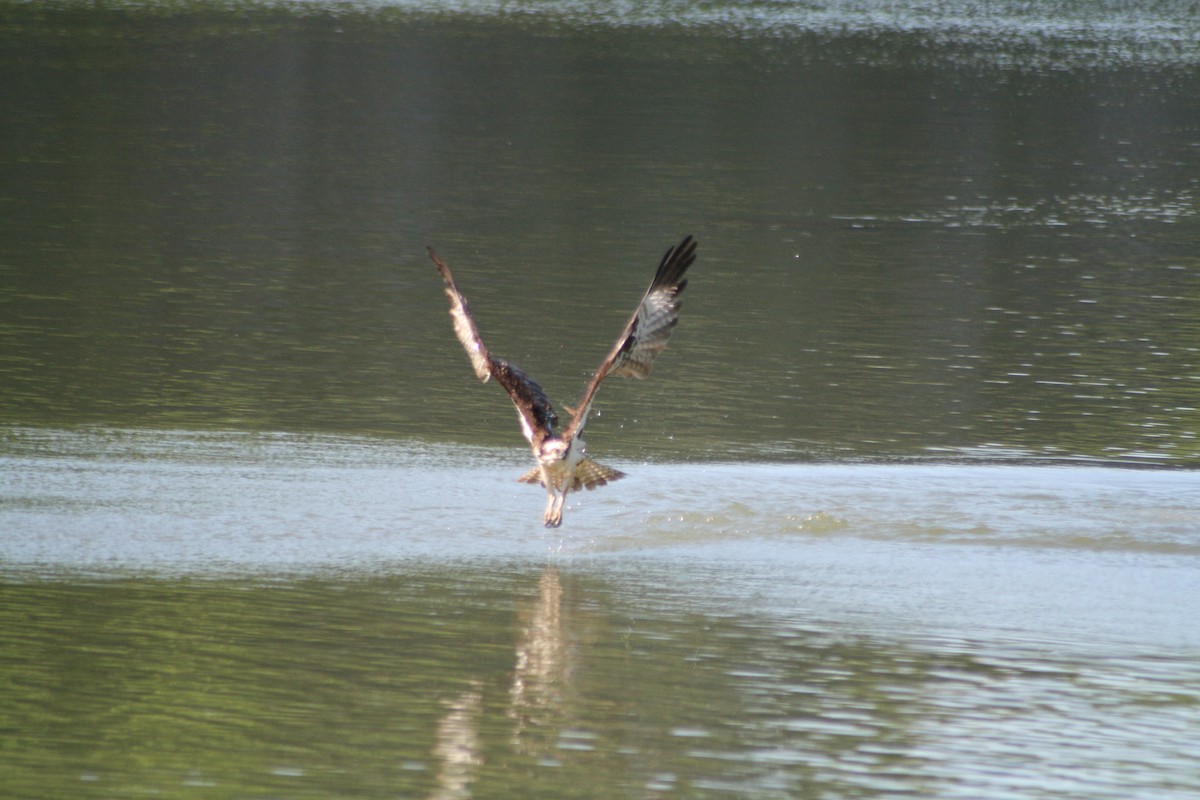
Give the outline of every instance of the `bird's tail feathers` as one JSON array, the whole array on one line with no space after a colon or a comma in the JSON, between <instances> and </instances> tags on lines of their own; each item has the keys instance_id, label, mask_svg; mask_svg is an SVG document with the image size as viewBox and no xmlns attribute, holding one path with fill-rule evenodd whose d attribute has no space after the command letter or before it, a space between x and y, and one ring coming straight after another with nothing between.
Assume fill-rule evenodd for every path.
<instances>
[{"instance_id":1,"label":"bird's tail feathers","mask_svg":"<svg viewBox=\"0 0 1200 800\"><path fill-rule=\"evenodd\" d=\"M590 459L585 458L578 464L569 491L577 491L583 488L590 490L606 485L610 482L626 477L625 473ZM536 467L519 478L518 482L544 486L540 469ZM556 486L557 489L562 490L562 486Z\"/></svg>"}]
</instances>

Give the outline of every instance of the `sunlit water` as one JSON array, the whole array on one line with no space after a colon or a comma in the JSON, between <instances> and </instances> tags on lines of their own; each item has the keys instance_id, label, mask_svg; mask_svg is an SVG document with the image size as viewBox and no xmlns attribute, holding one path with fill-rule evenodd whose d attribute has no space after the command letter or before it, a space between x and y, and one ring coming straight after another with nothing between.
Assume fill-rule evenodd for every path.
<instances>
[{"instance_id":1,"label":"sunlit water","mask_svg":"<svg viewBox=\"0 0 1200 800\"><path fill-rule=\"evenodd\" d=\"M731 797L1192 798L1200 794L1200 499L1197 395L1200 370L1200 19L1189 2L462 3L23 3L0 6L0 794L15 797ZM630 477L569 501L562 530L541 528L542 493L514 481L530 464L510 407L498 388L476 383L452 333L426 244L452 263L493 350L530 370L559 405L573 401L631 310L662 250L688 232L701 242L680 325L649 381L605 384L589 429L592 452Z\"/></svg>"},{"instance_id":2,"label":"sunlit water","mask_svg":"<svg viewBox=\"0 0 1200 800\"><path fill-rule=\"evenodd\" d=\"M9 428L0 462L1 687L8 785L26 794L263 793L387 796L773 796L910 793L968 797L1187 797L1197 790L1200 631L1192 611L1200 601L1200 491L1191 472L1025 464L618 464L631 477L571 501L561 531L540 528L541 491L513 482L525 465L518 452L422 445L363 437Z\"/></svg>"},{"instance_id":3,"label":"sunlit water","mask_svg":"<svg viewBox=\"0 0 1200 800\"><path fill-rule=\"evenodd\" d=\"M909 545L960 545L1192 557L1200 554L1200 485L1191 471L1041 465L1027 462L945 462L772 464L613 464L633 476L602 490L576 493L567 505L569 524L561 535L541 528L542 489L515 482L527 468L527 449L516 435L511 451L311 435L87 430L77 433L15 428L6 430L4 461L5 515L13 532L0 542L7 564L33 567L43 562L57 569L142 568L257 571L371 566L392 560L532 557L561 552L584 556L610 553L707 552L724 559L760 545L770 550L860 539Z\"/></svg>"}]
</instances>

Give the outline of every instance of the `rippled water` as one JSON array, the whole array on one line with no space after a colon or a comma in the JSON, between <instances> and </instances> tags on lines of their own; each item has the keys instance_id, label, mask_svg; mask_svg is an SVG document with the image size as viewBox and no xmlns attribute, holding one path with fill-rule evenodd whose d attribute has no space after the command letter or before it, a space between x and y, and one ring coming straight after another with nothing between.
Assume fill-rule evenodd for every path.
<instances>
[{"instance_id":1,"label":"rippled water","mask_svg":"<svg viewBox=\"0 0 1200 800\"><path fill-rule=\"evenodd\" d=\"M632 477L605 489L573 495L567 508L570 531L561 537L540 528L543 490L515 482L528 467L523 449L499 450L424 445L375 439L308 435L98 430L75 432L9 428L5 437L5 515L15 532L1 543L7 564L84 570L111 567L250 571L355 567L411 558L535 557L563 549L575 554L668 551L678 547L787 547L790 543L861 539L918 545L966 545L1200 556L1200 486L1192 472L1086 466L923 461L888 464L655 464L612 461Z\"/></svg>"},{"instance_id":2,"label":"rippled water","mask_svg":"<svg viewBox=\"0 0 1200 800\"><path fill-rule=\"evenodd\" d=\"M1199 794L1200 494L1196 399L1200 384L1200 22L1191 3L846 3L0 4L0 565L0 794L22 797L737 797L1190 798ZM529 459L503 393L475 382L451 331L427 243L452 263L492 349L529 369L559 405L573 402L639 295L659 254L686 232L701 242L680 325L650 380L604 386L589 430L592 453L630 474L618 484L570 499L561 531L541 528L541 491L515 483Z\"/></svg>"},{"instance_id":3,"label":"rippled water","mask_svg":"<svg viewBox=\"0 0 1200 800\"><path fill-rule=\"evenodd\" d=\"M773 5L633 6L290 7L5 5L0 134L11 144L1 196L5 294L0 394L9 423L369 433L500 446L511 441L511 412L489 387L474 387L450 333L438 282L423 249L433 243L456 270L491 348L536 376L557 403L572 403L632 307L661 251L688 232L701 244L681 326L651 381L604 388L594 435L630 458L797 460L988 453L1177 465L1198 463L1196 392L1200 386L1200 87L1193 46L1165 59L1152 53L1198 35L1191 7L1165 2L1140 11L1134 26L1124 5L1056 4L1051 14L1010 5L834 3L817 8ZM743 19L731 28L705 20L719 14ZM642 14L662 24L622 22Z\"/></svg>"},{"instance_id":4,"label":"rippled water","mask_svg":"<svg viewBox=\"0 0 1200 800\"><path fill-rule=\"evenodd\" d=\"M0 675L0 729L6 730L6 785L19 794L242 793L446 797L639 795L677 792L687 796L928 793L953 797L1189 796L1196 791L1200 633L1191 610L1200 599L1200 493L1191 472L1035 465L619 464L631 477L571 502L563 530L540 528L541 492L513 482L525 465L505 451L424 446L366 437L89 430L8 429L0 462Z\"/></svg>"}]
</instances>

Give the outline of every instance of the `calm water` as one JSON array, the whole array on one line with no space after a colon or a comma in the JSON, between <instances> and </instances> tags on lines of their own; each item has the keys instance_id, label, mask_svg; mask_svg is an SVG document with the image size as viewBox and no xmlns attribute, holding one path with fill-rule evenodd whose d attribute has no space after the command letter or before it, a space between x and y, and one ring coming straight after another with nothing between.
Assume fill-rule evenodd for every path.
<instances>
[{"instance_id":1,"label":"calm water","mask_svg":"<svg viewBox=\"0 0 1200 800\"><path fill-rule=\"evenodd\" d=\"M556 401L572 403L635 303L661 251L690 231L702 248L681 328L651 382L606 388L598 410L613 422L591 428L594 442L633 457L776 460L969 452L1196 465L1200 350L1200 57L1192 5L1162 3L1136 21L1088 2L1048 17L940 3L917 19L865 3L833 5L803 26L803 11L764 11L759 24L684 14L677 24L597 19L564 5L560 14L441 13L202 6L155 10L6 4L0 7L3 164L0 276L4 283L0 399L7 420L28 424L351 432L501 446L515 441L511 411L490 387L475 386L450 334L438 281L423 249L432 243L456 270L492 348L537 376Z\"/></svg>"},{"instance_id":2,"label":"calm water","mask_svg":"<svg viewBox=\"0 0 1200 800\"><path fill-rule=\"evenodd\" d=\"M462 4L296 5L0 4L0 626L0 794L16 797L735 797L1190 798L1200 794L1200 625L1200 442L1200 19L1190 3L1055 3L1049 10L1005 3L645 4ZM511 408L496 387L477 384L453 336L427 243L452 264L492 348L535 374L558 404L573 402L637 300L660 253L687 232L701 245L680 328L649 381L605 385L589 430L591 450L631 477L570 502L561 532L540 528L541 492L513 482L529 465Z\"/></svg>"}]
</instances>

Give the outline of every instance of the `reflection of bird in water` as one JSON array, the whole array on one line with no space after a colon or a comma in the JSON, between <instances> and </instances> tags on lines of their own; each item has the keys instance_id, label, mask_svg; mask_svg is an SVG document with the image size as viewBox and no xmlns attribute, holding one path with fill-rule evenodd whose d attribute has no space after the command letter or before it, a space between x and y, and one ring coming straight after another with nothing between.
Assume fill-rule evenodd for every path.
<instances>
[{"instance_id":1,"label":"reflection of bird in water","mask_svg":"<svg viewBox=\"0 0 1200 800\"><path fill-rule=\"evenodd\" d=\"M537 602L521 615L527 617L516 646L516 663L510 693L509 715L516 720L515 741L521 749L528 749L530 743L523 738L528 730L551 736L554 732L554 721L562 713L568 674L567 634L562 617L563 592L557 567L547 566L539 579Z\"/></svg>"},{"instance_id":2,"label":"reflection of bird in water","mask_svg":"<svg viewBox=\"0 0 1200 800\"><path fill-rule=\"evenodd\" d=\"M544 486L548 495L544 518L545 527L559 527L566 493L584 488L593 489L625 475L588 458L582 434L596 391L608 375L643 378L650 374L653 358L664 348L678 320L680 301L676 298L688 283L682 276L695 260L696 242L689 236L667 251L647 292L615 344L590 381L577 408L566 407L573 419L561 435L555 430L559 419L541 387L516 367L489 353L479 334L465 297L457 288L448 267L430 247L429 254L443 277L457 336L467 352L477 376L485 382L494 376L515 404L525 436L529 441L538 466L518 480Z\"/></svg>"},{"instance_id":3,"label":"reflection of bird in water","mask_svg":"<svg viewBox=\"0 0 1200 800\"><path fill-rule=\"evenodd\" d=\"M482 760L479 741L479 719L482 713L482 694L478 682L473 682L472 688L447 704L447 713L438 723L434 752L442 761L437 777L438 787L430 796L430 800L466 800L472 796L470 789Z\"/></svg>"}]
</instances>

